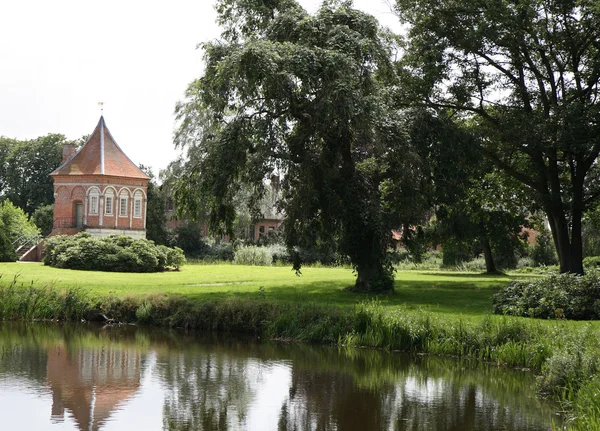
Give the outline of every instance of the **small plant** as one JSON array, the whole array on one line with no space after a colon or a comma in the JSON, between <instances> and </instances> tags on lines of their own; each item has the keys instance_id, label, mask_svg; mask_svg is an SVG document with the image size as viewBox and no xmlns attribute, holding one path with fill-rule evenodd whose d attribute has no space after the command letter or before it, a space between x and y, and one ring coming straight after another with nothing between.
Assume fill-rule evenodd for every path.
<instances>
[{"instance_id":1,"label":"small plant","mask_svg":"<svg viewBox=\"0 0 600 431\"><path fill-rule=\"evenodd\" d=\"M239 248L235 253L234 262L235 264L244 265L269 266L273 263L273 257L270 251L267 247L249 246L245 246Z\"/></svg>"}]
</instances>

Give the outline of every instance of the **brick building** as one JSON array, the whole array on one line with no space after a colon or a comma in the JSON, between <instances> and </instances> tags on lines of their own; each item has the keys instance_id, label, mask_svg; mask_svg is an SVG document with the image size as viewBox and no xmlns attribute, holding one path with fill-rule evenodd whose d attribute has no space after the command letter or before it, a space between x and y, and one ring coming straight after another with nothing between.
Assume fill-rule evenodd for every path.
<instances>
[{"instance_id":1,"label":"brick building","mask_svg":"<svg viewBox=\"0 0 600 431\"><path fill-rule=\"evenodd\" d=\"M98 236L106 236L112 234L128 235L137 238L146 238L146 213L148 177L128 158L116 143L106 126L102 115L97 126L87 141L78 151L75 145L65 145L63 149L63 164L50 174L54 182L54 221L52 235L63 234L74 234L81 231L86 231Z\"/></svg>"}]
</instances>

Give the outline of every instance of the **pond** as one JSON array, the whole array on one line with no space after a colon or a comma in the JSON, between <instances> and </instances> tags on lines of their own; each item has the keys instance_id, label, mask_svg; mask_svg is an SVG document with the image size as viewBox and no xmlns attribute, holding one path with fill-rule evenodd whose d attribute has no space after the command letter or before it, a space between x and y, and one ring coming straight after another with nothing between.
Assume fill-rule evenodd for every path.
<instances>
[{"instance_id":1,"label":"pond","mask_svg":"<svg viewBox=\"0 0 600 431\"><path fill-rule=\"evenodd\" d=\"M491 365L431 357L415 357L372 350L290 344L246 338L185 333L173 330L118 326L31 324L2 323L0 327L0 414L2 429L17 430L238 430L545 430L550 429L556 407L535 397L535 377L530 373L505 369Z\"/></svg>"}]
</instances>

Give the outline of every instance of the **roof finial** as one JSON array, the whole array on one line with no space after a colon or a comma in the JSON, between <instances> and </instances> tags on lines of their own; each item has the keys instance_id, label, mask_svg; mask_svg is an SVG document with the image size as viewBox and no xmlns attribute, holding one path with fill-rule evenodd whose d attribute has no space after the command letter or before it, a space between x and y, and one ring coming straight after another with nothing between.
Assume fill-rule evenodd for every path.
<instances>
[{"instance_id":1,"label":"roof finial","mask_svg":"<svg viewBox=\"0 0 600 431\"><path fill-rule=\"evenodd\" d=\"M103 116L103 108L104 102L100 101L102 102L98 102L99 107L100 105L101 112L101 116Z\"/></svg>"}]
</instances>

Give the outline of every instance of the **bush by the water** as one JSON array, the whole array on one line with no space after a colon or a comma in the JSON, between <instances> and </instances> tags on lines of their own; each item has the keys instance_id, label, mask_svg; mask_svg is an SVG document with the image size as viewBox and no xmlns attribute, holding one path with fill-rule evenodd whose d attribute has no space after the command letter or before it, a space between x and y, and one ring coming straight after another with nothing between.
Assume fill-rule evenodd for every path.
<instances>
[{"instance_id":1,"label":"bush by the water","mask_svg":"<svg viewBox=\"0 0 600 431\"><path fill-rule=\"evenodd\" d=\"M185 258L182 250L178 247L172 248L161 245L156 245L151 241L144 239L136 239L126 236L111 235L103 238L95 237L88 233L83 232L73 236L57 236L49 238L45 242L44 264L52 267L85 270L93 270L117 272L154 272L163 271L168 268L177 269L185 263Z\"/></svg>"},{"instance_id":2,"label":"bush by the water","mask_svg":"<svg viewBox=\"0 0 600 431\"><path fill-rule=\"evenodd\" d=\"M544 278L512 282L495 295L493 301L494 313L528 317L557 319L594 320L600 318L600 273L592 271L582 276L571 274L555 274Z\"/></svg>"}]
</instances>

